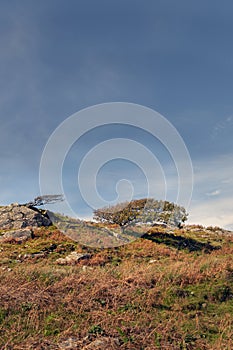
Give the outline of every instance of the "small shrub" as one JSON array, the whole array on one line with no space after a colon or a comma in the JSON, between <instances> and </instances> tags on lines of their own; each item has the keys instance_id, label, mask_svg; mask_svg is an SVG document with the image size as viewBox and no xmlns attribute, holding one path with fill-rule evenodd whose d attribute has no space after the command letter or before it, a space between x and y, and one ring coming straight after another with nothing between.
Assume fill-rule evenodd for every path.
<instances>
[{"instance_id":1,"label":"small shrub","mask_svg":"<svg viewBox=\"0 0 233 350\"><path fill-rule=\"evenodd\" d=\"M233 293L231 289L228 285L225 285L218 287L215 291L213 295L216 299L217 301L221 302L225 302L233 298Z\"/></svg>"},{"instance_id":2,"label":"small shrub","mask_svg":"<svg viewBox=\"0 0 233 350\"><path fill-rule=\"evenodd\" d=\"M91 334L97 335L99 334L103 335L105 333L103 329L100 325L94 325L89 329L88 333Z\"/></svg>"}]
</instances>

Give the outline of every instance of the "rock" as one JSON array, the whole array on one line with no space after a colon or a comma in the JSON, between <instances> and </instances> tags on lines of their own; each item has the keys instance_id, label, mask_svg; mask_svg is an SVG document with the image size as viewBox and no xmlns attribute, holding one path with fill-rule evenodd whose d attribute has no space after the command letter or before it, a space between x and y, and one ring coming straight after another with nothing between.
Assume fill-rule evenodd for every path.
<instances>
[{"instance_id":1,"label":"rock","mask_svg":"<svg viewBox=\"0 0 233 350\"><path fill-rule=\"evenodd\" d=\"M52 224L52 223L48 215L44 212L38 209L31 207L29 207L15 203L8 206L0 207L0 230L16 230L24 228L29 226L33 227L48 226Z\"/></svg>"},{"instance_id":2,"label":"rock","mask_svg":"<svg viewBox=\"0 0 233 350\"><path fill-rule=\"evenodd\" d=\"M11 272L13 270L11 268L5 267L0 268L4 271L6 271Z\"/></svg>"},{"instance_id":3,"label":"rock","mask_svg":"<svg viewBox=\"0 0 233 350\"><path fill-rule=\"evenodd\" d=\"M74 252L73 252L64 258L60 258L56 260L56 263L60 265L74 265L80 261L81 260L86 259L90 259L91 255L89 254L85 254Z\"/></svg>"},{"instance_id":4,"label":"rock","mask_svg":"<svg viewBox=\"0 0 233 350\"><path fill-rule=\"evenodd\" d=\"M157 260L155 259L151 259L149 262L149 264L152 264L157 262Z\"/></svg>"},{"instance_id":5,"label":"rock","mask_svg":"<svg viewBox=\"0 0 233 350\"><path fill-rule=\"evenodd\" d=\"M40 258L45 258L47 256L46 253L42 252L41 253L39 252L37 253L31 254L31 258L39 259Z\"/></svg>"},{"instance_id":6,"label":"rock","mask_svg":"<svg viewBox=\"0 0 233 350\"><path fill-rule=\"evenodd\" d=\"M89 270L93 270L93 267L85 265L83 265L82 268L83 271L86 272Z\"/></svg>"},{"instance_id":7,"label":"rock","mask_svg":"<svg viewBox=\"0 0 233 350\"><path fill-rule=\"evenodd\" d=\"M77 338L73 337L72 337L68 338L68 339L64 341L59 344L58 345L59 349L62 350L71 350L78 349L78 342Z\"/></svg>"},{"instance_id":8,"label":"rock","mask_svg":"<svg viewBox=\"0 0 233 350\"><path fill-rule=\"evenodd\" d=\"M81 350L104 350L115 349L119 349L120 343L119 339L117 338L103 337L99 339L97 339L95 340L88 345L84 346Z\"/></svg>"},{"instance_id":9,"label":"rock","mask_svg":"<svg viewBox=\"0 0 233 350\"><path fill-rule=\"evenodd\" d=\"M83 346L89 339L89 337L84 338L83 341L79 341L78 338L74 337L69 337L69 338L65 340L58 344L58 349L61 350L73 350L77 349L82 350L100 350L119 349L120 343L119 338L103 337L96 339L87 345ZM81 343L83 344L81 347Z\"/></svg>"},{"instance_id":10,"label":"rock","mask_svg":"<svg viewBox=\"0 0 233 350\"><path fill-rule=\"evenodd\" d=\"M0 242L7 242L12 241L12 240L16 242L21 243L33 237L33 232L31 229L27 228L25 229L21 229L9 231L5 232L1 237L0 235Z\"/></svg>"}]
</instances>

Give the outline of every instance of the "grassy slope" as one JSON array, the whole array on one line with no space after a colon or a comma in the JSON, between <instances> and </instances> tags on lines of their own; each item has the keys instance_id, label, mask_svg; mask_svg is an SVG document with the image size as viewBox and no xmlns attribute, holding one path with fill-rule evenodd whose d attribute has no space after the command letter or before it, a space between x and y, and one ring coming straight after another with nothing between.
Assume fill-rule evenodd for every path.
<instances>
[{"instance_id":1,"label":"grassy slope","mask_svg":"<svg viewBox=\"0 0 233 350\"><path fill-rule=\"evenodd\" d=\"M213 231L206 232L191 230L178 230L172 233L163 228L157 227L144 237L119 248L97 250L83 247L60 234L55 228L44 228L36 231L34 239L22 244L5 243L1 245L0 260L0 277L1 281L0 300L0 349L58 349L56 344L73 335L80 343L79 349L93 339L105 336L118 338L120 342L117 346L108 347L108 349L229 349L233 349L233 237L229 235L220 235ZM80 261L76 266L58 266L55 259L65 256L74 249L81 252L89 252L93 257L87 261ZM58 246L49 253L48 249L55 242ZM44 255L37 257L33 253L42 251Z\"/></svg>"}]
</instances>

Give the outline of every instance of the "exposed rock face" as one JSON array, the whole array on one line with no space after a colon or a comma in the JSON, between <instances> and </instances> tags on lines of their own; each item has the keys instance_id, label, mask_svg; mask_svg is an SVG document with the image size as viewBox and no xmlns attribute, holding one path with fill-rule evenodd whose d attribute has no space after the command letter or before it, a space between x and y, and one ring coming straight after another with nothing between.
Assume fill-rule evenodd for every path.
<instances>
[{"instance_id":1,"label":"exposed rock face","mask_svg":"<svg viewBox=\"0 0 233 350\"><path fill-rule=\"evenodd\" d=\"M5 232L1 237L0 235L0 242L7 242L12 241L12 240L16 242L21 243L31 238L32 238L33 234L32 230L28 228L23 228L25 229L21 229L10 231Z\"/></svg>"},{"instance_id":2,"label":"exposed rock face","mask_svg":"<svg viewBox=\"0 0 233 350\"><path fill-rule=\"evenodd\" d=\"M29 226L33 227L48 226L52 224L48 216L35 208L31 208L26 206L21 205L17 204L12 204L8 206L0 207L0 230L16 230L24 228Z\"/></svg>"}]
</instances>

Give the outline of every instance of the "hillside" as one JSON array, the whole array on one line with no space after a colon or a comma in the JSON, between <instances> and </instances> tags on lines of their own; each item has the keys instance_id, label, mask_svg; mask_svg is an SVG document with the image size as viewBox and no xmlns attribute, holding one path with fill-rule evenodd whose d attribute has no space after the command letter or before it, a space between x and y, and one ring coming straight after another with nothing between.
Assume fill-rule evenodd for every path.
<instances>
[{"instance_id":1,"label":"hillside","mask_svg":"<svg viewBox=\"0 0 233 350\"><path fill-rule=\"evenodd\" d=\"M54 226L32 228L33 235L23 242L12 239L1 243L0 256L0 277L1 281L0 300L0 349L7 349L121 349L143 350L164 349L233 349L233 235L229 232L216 228L205 229L201 226L187 226L183 229L175 230L159 226L150 229L143 237L121 247L105 249L85 247L65 236Z\"/></svg>"}]
</instances>

